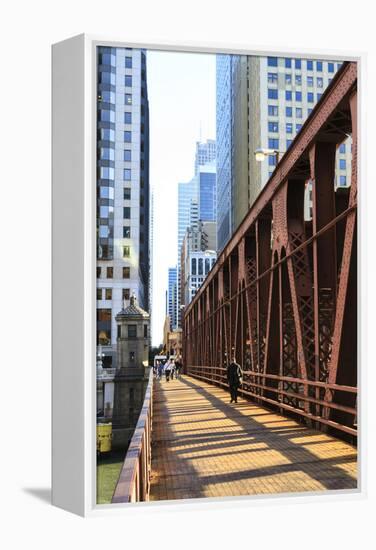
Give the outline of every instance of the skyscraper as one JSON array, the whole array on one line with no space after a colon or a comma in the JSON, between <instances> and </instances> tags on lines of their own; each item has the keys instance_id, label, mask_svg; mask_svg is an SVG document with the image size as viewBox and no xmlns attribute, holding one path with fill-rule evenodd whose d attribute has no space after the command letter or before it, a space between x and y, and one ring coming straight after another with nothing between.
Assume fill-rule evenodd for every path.
<instances>
[{"instance_id":1,"label":"skyscraper","mask_svg":"<svg viewBox=\"0 0 376 550\"><path fill-rule=\"evenodd\" d=\"M195 170L195 175L188 183L178 183L178 248L177 255L178 283L177 306L177 314L178 326L180 326L181 317L180 310L180 302L181 290L180 283L181 253L184 236L187 228L193 226L197 226L199 220L204 221L216 221L216 166L215 162L216 148L216 142L208 139L206 143L196 142Z\"/></svg>"},{"instance_id":2,"label":"skyscraper","mask_svg":"<svg viewBox=\"0 0 376 550\"><path fill-rule=\"evenodd\" d=\"M199 166L211 163L216 160L216 141L208 139L206 142L196 142L195 165L195 174L197 174Z\"/></svg>"},{"instance_id":3,"label":"skyscraper","mask_svg":"<svg viewBox=\"0 0 376 550\"><path fill-rule=\"evenodd\" d=\"M115 366L116 350L116 315L133 293L142 308L149 309L149 116L146 73L146 53L139 49L99 47L97 58L97 164L98 168L97 189L97 344L102 346L105 366Z\"/></svg>"},{"instance_id":4,"label":"skyscraper","mask_svg":"<svg viewBox=\"0 0 376 550\"><path fill-rule=\"evenodd\" d=\"M232 209L231 202L231 163L232 141L232 67L233 59L237 56L229 55L216 55L216 140L217 144L216 155L217 193L217 241L218 251L222 250L225 244L231 235L231 227L232 223L231 218Z\"/></svg>"},{"instance_id":5,"label":"skyscraper","mask_svg":"<svg viewBox=\"0 0 376 550\"><path fill-rule=\"evenodd\" d=\"M177 279L177 267L173 267L168 269L168 280L167 303L167 313L169 317L170 321L170 330L176 329L177 325L177 294L178 290Z\"/></svg>"},{"instance_id":6,"label":"skyscraper","mask_svg":"<svg viewBox=\"0 0 376 550\"><path fill-rule=\"evenodd\" d=\"M218 250L222 249L244 217L260 191L272 174L276 163L276 156L269 156L265 162L260 163L256 161L254 153L257 148L266 148L278 150L281 156L287 149L340 66L341 62L301 59L248 56L231 56L219 55L217 62L217 211ZM351 144L345 141L338 150L336 186L347 186L351 164ZM306 215L310 215L308 187Z\"/></svg>"}]
</instances>

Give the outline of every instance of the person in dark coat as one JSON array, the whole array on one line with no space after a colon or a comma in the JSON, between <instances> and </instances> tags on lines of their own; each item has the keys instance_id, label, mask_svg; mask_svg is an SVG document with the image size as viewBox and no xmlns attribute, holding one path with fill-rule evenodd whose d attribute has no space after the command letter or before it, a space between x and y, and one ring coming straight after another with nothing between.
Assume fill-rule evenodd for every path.
<instances>
[{"instance_id":1,"label":"person in dark coat","mask_svg":"<svg viewBox=\"0 0 376 550\"><path fill-rule=\"evenodd\" d=\"M230 403L237 402L238 389L242 383L242 371L240 365L236 361L235 356L232 361L227 368L227 378L230 390L231 399Z\"/></svg>"}]
</instances>

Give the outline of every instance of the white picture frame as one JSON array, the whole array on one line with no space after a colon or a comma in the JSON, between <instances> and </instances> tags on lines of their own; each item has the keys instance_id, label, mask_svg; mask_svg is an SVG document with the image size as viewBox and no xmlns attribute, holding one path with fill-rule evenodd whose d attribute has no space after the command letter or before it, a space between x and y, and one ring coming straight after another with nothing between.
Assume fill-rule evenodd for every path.
<instances>
[{"instance_id":1,"label":"white picture frame","mask_svg":"<svg viewBox=\"0 0 376 550\"><path fill-rule=\"evenodd\" d=\"M95 342L96 304L95 297L96 279L95 275L96 261L95 233L96 215L96 60L95 49L99 45L180 51L258 55L295 56L339 60L347 59L358 63L360 108L364 91L364 54L329 51L284 50L280 51L263 49L246 46L242 48L221 44L183 44L179 43L157 44L137 44L103 37L82 34L53 45L52 50L52 294L53 302L52 337L52 504L82 516L123 512L140 506L157 507L160 503L96 505L96 409ZM344 492L347 499L361 498L365 493L365 395L365 374L360 367L362 346L360 298L363 276L359 272L358 295L359 325L358 379L361 392L359 422L359 487L358 491ZM341 495L327 493L294 496L238 497L231 499L240 505L257 505L260 499L286 500L341 499ZM359 108L360 174L360 229L359 244L364 230L365 185L362 171L363 161L364 113ZM200 504L210 507L228 506L228 501L200 499ZM197 500L175 502L164 504L172 507L197 505ZM362 247L358 244L361 261Z\"/></svg>"}]
</instances>

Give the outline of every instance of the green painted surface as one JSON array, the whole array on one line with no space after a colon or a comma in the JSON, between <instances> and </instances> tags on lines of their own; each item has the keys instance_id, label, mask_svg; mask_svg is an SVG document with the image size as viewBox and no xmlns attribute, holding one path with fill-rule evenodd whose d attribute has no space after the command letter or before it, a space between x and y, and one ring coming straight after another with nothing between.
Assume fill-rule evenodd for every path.
<instances>
[{"instance_id":1,"label":"green painted surface","mask_svg":"<svg viewBox=\"0 0 376 550\"><path fill-rule=\"evenodd\" d=\"M106 504L111 503L111 501L116 484L118 480L125 456L125 452L111 452L109 453L104 453L97 458L97 504Z\"/></svg>"}]
</instances>

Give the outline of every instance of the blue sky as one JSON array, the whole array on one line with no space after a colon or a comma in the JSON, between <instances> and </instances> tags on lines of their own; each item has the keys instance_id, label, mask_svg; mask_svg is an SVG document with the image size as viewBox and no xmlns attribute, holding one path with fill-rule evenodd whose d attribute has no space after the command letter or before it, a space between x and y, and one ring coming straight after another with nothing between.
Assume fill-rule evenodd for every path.
<instances>
[{"instance_id":1,"label":"blue sky","mask_svg":"<svg viewBox=\"0 0 376 550\"><path fill-rule=\"evenodd\" d=\"M153 281L153 317L152 321L153 345L157 345L162 342L165 313L165 291L167 287L168 268L175 265L177 258L177 187L179 182L190 180L194 174L195 145L197 140L215 139L215 55L159 51L147 51L147 73L150 119L150 185L154 192L154 258Z\"/></svg>"}]
</instances>

